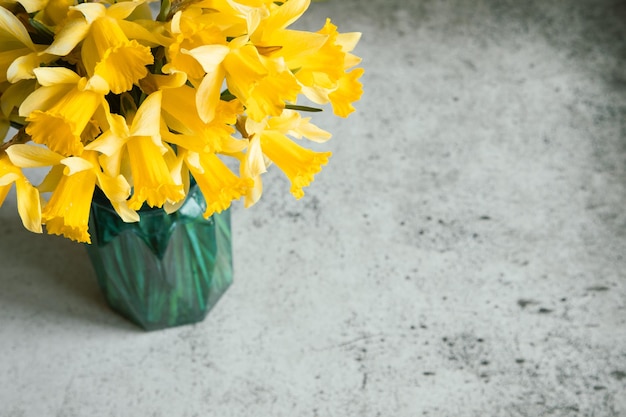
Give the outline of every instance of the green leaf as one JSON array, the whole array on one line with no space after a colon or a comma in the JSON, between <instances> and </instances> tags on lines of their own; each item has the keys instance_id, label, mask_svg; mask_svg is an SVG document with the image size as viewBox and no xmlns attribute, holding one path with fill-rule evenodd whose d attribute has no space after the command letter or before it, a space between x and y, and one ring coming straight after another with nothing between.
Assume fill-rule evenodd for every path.
<instances>
[{"instance_id":1,"label":"green leaf","mask_svg":"<svg viewBox=\"0 0 626 417\"><path fill-rule=\"evenodd\" d=\"M287 109L299 111L312 112L321 112L324 110L322 109L313 107L298 105L294 105L288 104L284 107Z\"/></svg>"},{"instance_id":2,"label":"green leaf","mask_svg":"<svg viewBox=\"0 0 626 417\"><path fill-rule=\"evenodd\" d=\"M156 20L161 22L165 22L167 20L171 7L171 1L169 0L161 0L161 5L159 13Z\"/></svg>"},{"instance_id":3,"label":"green leaf","mask_svg":"<svg viewBox=\"0 0 626 417\"><path fill-rule=\"evenodd\" d=\"M237 98L236 96L231 93L228 89L226 89L221 93L220 98L223 101L231 101Z\"/></svg>"},{"instance_id":4,"label":"green leaf","mask_svg":"<svg viewBox=\"0 0 626 417\"><path fill-rule=\"evenodd\" d=\"M40 44L48 45L52 43L54 39L54 34L53 30L46 25L39 21L33 18L30 18L29 21L30 26L35 29L35 33L31 33L31 38L35 43Z\"/></svg>"}]
</instances>

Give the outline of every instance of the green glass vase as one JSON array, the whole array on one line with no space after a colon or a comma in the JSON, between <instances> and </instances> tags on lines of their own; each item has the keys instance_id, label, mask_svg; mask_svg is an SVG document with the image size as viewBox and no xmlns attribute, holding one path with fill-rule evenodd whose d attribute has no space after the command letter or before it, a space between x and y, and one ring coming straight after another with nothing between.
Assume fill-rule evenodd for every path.
<instances>
[{"instance_id":1,"label":"green glass vase","mask_svg":"<svg viewBox=\"0 0 626 417\"><path fill-rule=\"evenodd\" d=\"M91 209L89 227L92 243L85 246L95 270L98 282L110 307L128 319L147 330L154 330L198 322L203 320L232 282L232 253L229 209L205 219L202 215L206 207L205 201L198 187L194 184L181 208L173 214L168 214L161 209L143 209L139 211L140 221L135 223L126 223L121 220L103 195L99 192L94 195Z\"/></svg>"}]
</instances>

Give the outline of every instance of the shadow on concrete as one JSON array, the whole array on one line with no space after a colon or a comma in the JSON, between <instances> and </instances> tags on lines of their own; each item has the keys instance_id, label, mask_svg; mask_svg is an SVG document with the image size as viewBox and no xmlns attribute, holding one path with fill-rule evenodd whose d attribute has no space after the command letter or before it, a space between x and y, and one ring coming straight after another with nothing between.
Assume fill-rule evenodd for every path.
<instances>
[{"instance_id":1,"label":"shadow on concrete","mask_svg":"<svg viewBox=\"0 0 626 417\"><path fill-rule=\"evenodd\" d=\"M98 326L115 327L121 330L139 330L109 309L99 289L94 272L83 245L57 236L33 234L24 229L17 213L7 213L14 207L5 207L0 214L0 262L2 269L0 276L0 304L7 313L35 317L39 315L58 316L60 321L78 321L87 326Z\"/></svg>"}]
</instances>

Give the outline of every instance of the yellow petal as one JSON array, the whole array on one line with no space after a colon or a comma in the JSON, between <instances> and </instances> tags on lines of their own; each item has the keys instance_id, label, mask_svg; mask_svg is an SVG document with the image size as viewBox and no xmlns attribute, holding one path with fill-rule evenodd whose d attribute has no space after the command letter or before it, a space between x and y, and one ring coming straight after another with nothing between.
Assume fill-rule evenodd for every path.
<instances>
[{"instance_id":1,"label":"yellow petal","mask_svg":"<svg viewBox=\"0 0 626 417\"><path fill-rule=\"evenodd\" d=\"M134 39L139 41L143 44L145 44L151 47L156 47L164 43L164 39L158 37L146 27L152 24L156 24L156 22L147 21L135 22L124 20L118 20L118 24L122 30L129 39ZM121 2L116 4L122 4Z\"/></svg>"},{"instance_id":2,"label":"yellow petal","mask_svg":"<svg viewBox=\"0 0 626 417\"><path fill-rule=\"evenodd\" d=\"M61 163L67 168L63 171L65 175L73 175L79 172L87 170L91 170L95 168L91 162L83 158L79 157L69 157L61 160Z\"/></svg>"},{"instance_id":3,"label":"yellow petal","mask_svg":"<svg viewBox=\"0 0 626 417\"><path fill-rule=\"evenodd\" d=\"M181 50L181 52L190 55L198 61L206 73L207 72L213 72L223 61L230 50L229 46L219 45L205 45L189 50Z\"/></svg>"},{"instance_id":4,"label":"yellow petal","mask_svg":"<svg viewBox=\"0 0 626 417\"><path fill-rule=\"evenodd\" d=\"M149 74L138 82L142 90L147 94L160 90L171 88L177 88L183 86L187 81L187 76L185 72L175 71L168 75Z\"/></svg>"},{"instance_id":5,"label":"yellow petal","mask_svg":"<svg viewBox=\"0 0 626 417\"><path fill-rule=\"evenodd\" d=\"M100 3L81 3L71 8L78 11L83 14L88 24L92 24L96 20L108 14L106 7Z\"/></svg>"},{"instance_id":6,"label":"yellow petal","mask_svg":"<svg viewBox=\"0 0 626 417\"><path fill-rule=\"evenodd\" d=\"M31 52L30 54L22 56L13 61L7 70L7 80L12 83L15 83L21 80L35 78L34 69L38 67L42 64L50 62L56 58L56 56L48 54L40 54L36 52Z\"/></svg>"},{"instance_id":7,"label":"yellow petal","mask_svg":"<svg viewBox=\"0 0 626 417\"><path fill-rule=\"evenodd\" d=\"M338 34L336 39L336 43L341 46L343 52L351 52L356 46L360 39L362 35L360 32L353 32L349 33L342 33Z\"/></svg>"},{"instance_id":8,"label":"yellow petal","mask_svg":"<svg viewBox=\"0 0 626 417\"><path fill-rule=\"evenodd\" d=\"M38 82L43 86L53 86L59 84L77 84L81 77L73 71L64 67L40 67L33 70Z\"/></svg>"},{"instance_id":9,"label":"yellow petal","mask_svg":"<svg viewBox=\"0 0 626 417\"><path fill-rule=\"evenodd\" d=\"M211 122L215 117L216 111L220 100L221 88L225 76L225 72L221 66L212 71L207 73L198 88L196 95L196 105L199 118L205 123Z\"/></svg>"},{"instance_id":10,"label":"yellow petal","mask_svg":"<svg viewBox=\"0 0 626 417\"><path fill-rule=\"evenodd\" d=\"M85 150L90 150L97 151L107 156L111 156L117 152L119 152L122 147L126 142L128 135L126 138L122 138L114 134L112 130L109 130L101 134L97 139L96 139L84 147Z\"/></svg>"},{"instance_id":11,"label":"yellow petal","mask_svg":"<svg viewBox=\"0 0 626 417\"><path fill-rule=\"evenodd\" d=\"M129 196L130 196L131 188L124 176L120 175L113 177L107 175L101 172L97 172L97 178L99 186L107 197L112 202L119 202L126 201Z\"/></svg>"},{"instance_id":12,"label":"yellow petal","mask_svg":"<svg viewBox=\"0 0 626 417\"><path fill-rule=\"evenodd\" d=\"M253 185L253 181L249 178L239 178L214 154L207 153L198 155L196 163L191 159L187 159L188 166L200 189L205 198L207 205L204 215L206 219L216 212L218 213L226 209L230 206L232 201L244 196Z\"/></svg>"},{"instance_id":13,"label":"yellow petal","mask_svg":"<svg viewBox=\"0 0 626 417\"><path fill-rule=\"evenodd\" d=\"M148 137L132 137L127 143L127 150L132 172L134 191L129 203L130 209L139 210L145 201L151 207L160 207L168 200L174 202L184 198L183 187L175 183L159 147Z\"/></svg>"},{"instance_id":14,"label":"yellow petal","mask_svg":"<svg viewBox=\"0 0 626 417\"><path fill-rule=\"evenodd\" d=\"M282 134L275 132L265 132L261 137L261 146L264 154L268 156L287 176L291 182L291 192L297 200L304 195L303 188L309 185L313 180L314 175L321 170L321 166L326 164L332 152L317 152L303 148Z\"/></svg>"},{"instance_id":15,"label":"yellow petal","mask_svg":"<svg viewBox=\"0 0 626 417\"><path fill-rule=\"evenodd\" d=\"M45 6L42 13L37 16L36 18L46 25L52 27L57 27L62 24L65 19L70 11L70 7L74 5L75 0L47 0L47 4Z\"/></svg>"},{"instance_id":16,"label":"yellow petal","mask_svg":"<svg viewBox=\"0 0 626 417\"><path fill-rule=\"evenodd\" d=\"M149 48L141 45L136 41L132 40L125 44L113 47L107 51L95 67L94 74L99 75L107 81L112 92L118 94L131 89L134 84L147 75L148 71L146 65L152 64L154 59Z\"/></svg>"},{"instance_id":17,"label":"yellow petal","mask_svg":"<svg viewBox=\"0 0 626 417\"><path fill-rule=\"evenodd\" d=\"M156 91L148 96L142 103L137 111L130 128L130 136L160 136L160 117L161 109L162 91Z\"/></svg>"},{"instance_id":18,"label":"yellow petal","mask_svg":"<svg viewBox=\"0 0 626 417\"><path fill-rule=\"evenodd\" d=\"M18 108L21 104L35 89L37 85L35 80L23 80L9 86L2 94L0 105L1 112L6 116L10 116L14 108Z\"/></svg>"},{"instance_id":19,"label":"yellow petal","mask_svg":"<svg viewBox=\"0 0 626 417\"><path fill-rule=\"evenodd\" d=\"M110 6L106 11L106 15L115 19L122 20L126 18L132 14L135 9L145 3L145 1L135 0L131 1L119 2Z\"/></svg>"},{"instance_id":20,"label":"yellow petal","mask_svg":"<svg viewBox=\"0 0 626 417\"><path fill-rule=\"evenodd\" d=\"M106 95L110 91L110 87L108 81L101 76L97 74L95 74L86 82L83 88L80 88L81 91L92 91L102 95Z\"/></svg>"},{"instance_id":21,"label":"yellow petal","mask_svg":"<svg viewBox=\"0 0 626 417\"><path fill-rule=\"evenodd\" d=\"M13 49L9 49L4 51L0 51L0 83L7 81L7 73L9 68L14 61L28 55L32 51L28 48L24 47L23 48Z\"/></svg>"},{"instance_id":22,"label":"yellow petal","mask_svg":"<svg viewBox=\"0 0 626 417\"><path fill-rule=\"evenodd\" d=\"M355 110L351 103L360 99L363 92L362 85L358 80L365 71L361 68L357 68L342 76L339 80L338 88L329 94L329 98L332 104L334 114L341 117L346 117Z\"/></svg>"},{"instance_id":23,"label":"yellow petal","mask_svg":"<svg viewBox=\"0 0 626 417\"><path fill-rule=\"evenodd\" d=\"M44 179L37 187L40 193L53 192L56 188L58 184L63 176L64 168L66 168L62 165L57 165L52 167L52 168L45 177Z\"/></svg>"},{"instance_id":24,"label":"yellow petal","mask_svg":"<svg viewBox=\"0 0 626 417\"><path fill-rule=\"evenodd\" d=\"M25 178L20 178L16 183L17 200L18 212L25 228L31 232L42 233L41 216L41 208L39 191L28 182Z\"/></svg>"},{"instance_id":25,"label":"yellow petal","mask_svg":"<svg viewBox=\"0 0 626 417\"><path fill-rule=\"evenodd\" d=\"M47 0L20 0L19 2L29 14L32 13L36 12L43 9L46 6Z\"/></svg>"},{"instance_id":26,"label":"yellow petal","mask_svg":"<svg viewBox=\"0 0 626 417\"><path fill-rule=\"evenodd\" d=\"M11 185L19 179L21 178L20 174L14 172L10 172L4 174L0 173L0 187L6 187Z\"/></svg>"},{"instance_id":27,"label":"yellow petal","mask_svg":"<svg viewBox=\"0 0 626 417\"><path fill-rule=\"evenodd\" d=\"M0 206L1 208L3 204L9 191L10 191L12 184L12 182L8 184L10 185L2 185L0 182Z\"/></svg>"},{"instance_id":28,"label":"yellow petal","mask_svg":"<svg viewBox=\"0 0 626 417\"><path fill-rule=\"evenodd\" d=\"M179 153L177 157L178 160L174 168L177 172L175 180L178 183L183 185L184 194L188 197L189 193L190 183L190 178L189 171L186 165L183 164L185 154L185 150L179 149ZM174 203L170 202L166 202L163 206L164 211L169 214L176 212L184 203L186 199L182 199L179 201Z\"/></svg>"},{"instance_id":29,"label":"yellow petal","mask_svg":"<svg viewBox=\"0 0 626 417\"><path fill-rule=\"evenodd\" d=\"M278 131L286 134L298 139L305 137L310 140L320 143L326 142L328 140L333 136L330 133L321 129L310 122L311 117L302 118L298 112L291 110L285 110L281 116L269 119L268 129Z\"/></svg>"},{"instance_id":30,"label":"yellow petal","mask_svg":"<svg viewBox=\"0 0 626 417\"><path fill-rule=\"evenodd\" d=\"M16 144L9 147L6 151L7 154L14 165L23 168L30 168L58 165L63 158L63 156L44 147L25 144Z\"/></svg>"},{"instance_id":31,"label":"yellow petal","mask_svg":"<svg viewBox=\"0 0 626 417\"><path fill-rule=\"evenodd\" d=\"M246 173L249 177L253 178L258 176L263 173L267 172L267 167L261 146L260 135L255 135L250 141L247 151L244 165L246 166Z\"/></svg>"},{"instance_id":32,"label":"yellow petal","mask_svg":"<svg viewBox=\"0 0 626 417\"><path fill-rule=\"evenodd\" d=\"M131 209L128 205L127 201L118 201L116 202L111 202L112 205L117 213L123 221L127 223L131 223L140 221L139 215L136 211Z\"/></svg>"},{"instance_id":33,"label":"yellow petal","mask_svg":"<svg viewBox=\"0 0 626 417\"><path fill-rule=\"evenodd\" d=\"M306 118L304 122L297 128L296 132L300 134L306 138L312 141L319 143L323 143L329 140L332 136L332 134L318 127L313 124L307 121L311 118Z\"/></svg>"},{"instance_id":34,"label":"yellow petal","mask_svg":"<svg viewBox=\"0 0 626 417\"><path fill-rule=\"evenodd\" d=\"M165 113L164 117L170 116L167 121L168 126L180 133L187 133L191 134L200 129L199 123L202 121L199 119L195 101L196 90L186 85L179 88L163 90L163 97L161 105Z\"/></svg>"},{"instance_id":35,"label":"yellow petal","mask_svg":"<svg viewBox=\"0 0 626 417\"><path fill-rule=\"evenodd\" d=\"M34 45L25 27L15 15L5 8L0 6L0 39L3 43L3 47L9 46L5 44L11 40L16 40L31 50L34 50Z\"/></svg>"},{"instance_id":36,"label":"yellow petal","mask_svg":"<svg viewBox=\"0 0 626 417\"><path fill-rule=\"evenodd\" d=\"M267 30L274 31L285 28L297 20L308 8L310 4L310 0L289 0L281 5L281 7L276 8L274 13L271 14L263 23Z\"/></svg>"},{"instance_id":37,"label":"yellow petal","mask_svg":"<svg viewBox=\"0 0 626 417\"><path fill-rule=\"evenodd\" d=\"M303 65L301 61L317 51L327 42L329 36L325 34L313 33L304 31L290 30L272 32L264 37L263 45L279 45L282 47L269 56L283 56L291 68L297 68Z\"/></svg>"},{"instance_id":38,"label":"yellow petal","mask_svg":"<svg viewBox=\"0 0 626 417\"><path fill-rule=\"evenodd\" d=\"M76 18L66 22L56 34L53 43L42 52L59 56L66 56L86 37L89 31L90 24L84 18ZM94 5L96 3L88 3Z\"/></svg>"},{"instance_id":39,"label":"yellow petal","mask_svg":"<svg viewBox=\"0 0 626 417\"><path fill-rule=\"evenodd\" d=\"M175 134L171 132L167 131L162 131L162 139L168 143L173 144L185 149L190 150L197 152L210 152L211 150L201 136L197 135L193 135Z\"/></svg>"},{"instance_id":40,"label":"yellow petal","mask_svg":"<svg viewBox=\"0 0 626 417\"><path fill-rule=\"evenodd\" d=\"M242 4L231 0L227 0L227 3L241 16L246 20L247 32L245 32L249 35L253 34L263 19L267 18L269 14L269 10L265 7L259 7L262 5L255 5L251 6Z\"/></svg>"},{"instance_id":41,"label":"yellow petal","mask_svg":"<svg viewBox=\"0 0 626 417\"><path fill-rule=\"evenodd\" d=\"M103 96L89 91L79 91L75 88L63 96L61 100L52 107L44 112L40 111L33 111L26 119L29 123L26 128L26 132L30 135L35 143L44 144L54 151L66 156L75 155L80 155L83 149L82 139L81 135L89 123L97 108L103 102Z\"/></svg>"},{"instance_id":42,"label":"yellow petal","mask_svg":"<svg viewBox=\"0 0 626 417\"><path fill-rule=\"evenodd\" d=\"M125 155L124 149L118 149L120 150L109 156L104 154L101 154L98 159L100 165L104 173L112 177L119 175L124 169L126 160L124 159ZM124 176L131 179L131 174Z\"/></svg>"},{"instance_id":43,"label":"yellow petal","mask_svg":"<svg viewBox=\"0 0 626 417\"><path fill-rule=\"evenodd\" d=\"M54 85L54 86L38 88L29 95L22 103L19 108L19 115L23 117L28 117L35 111L44 111L50 109L75 87L73 85L65 84Z\"/></svg>"},{"instance_id":44,"label":"yellow petal","mask_svg":"<svg viewBox=\"0 0 626 417\"><path fill-rule=\"evenodd\" d=\"M294 102L301 88L293 74L285 67L281 68L280 63L261 57L252 45L247 45L232 52L224 59L224 67L227 73L226 79L229 90L242 101L250 118L259 121L268 115L275 116L280 115L285 107L285 101Z\"/></svg>"},{"instance_id":45,"label":"yellow petal","mask_svg":"<svg viewBox=\"0 0 626 417\"><path fill-rule=\"evenodd\" d=\"M90 243L90 237L88 233L88 223L91 201L96 182L96 175L94 170L84 170L70 176L64 175L59 182L49 201L42 210L42 216L48 233L53 234L62 235L76 241Z\"/></svg>"}]
</instances>

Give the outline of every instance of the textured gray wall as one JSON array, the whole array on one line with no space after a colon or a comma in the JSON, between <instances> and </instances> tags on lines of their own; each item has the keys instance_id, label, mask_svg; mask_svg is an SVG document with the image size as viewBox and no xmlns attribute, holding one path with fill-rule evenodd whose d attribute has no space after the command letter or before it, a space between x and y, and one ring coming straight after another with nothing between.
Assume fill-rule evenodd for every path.
<instances>
[{"instance_id":1,"label":"textured gray wall","mask_svg":"<svg viewBox=\"0 0 626 417\"><path fill-rule=\"evenodd\" d=\"M250 211L234 206L235 283L203 324L144 334L107 310L82 247L58 238L35 236L23 231L11 200L0 211L0 416L282 416L323 417L626 416L626 3L622 0L567 1L407 0L331 0L314 4L299 26L317 29L329 15L342 31L363 31L363 39L356 52L363 57L365 94L356 114L347 120L335 120L330 114L314 115L314 121L334 134L332 160L299 203L291 200L286 180L275 170L265 178L265 198Z\"/></svg>"}]
</instances>

